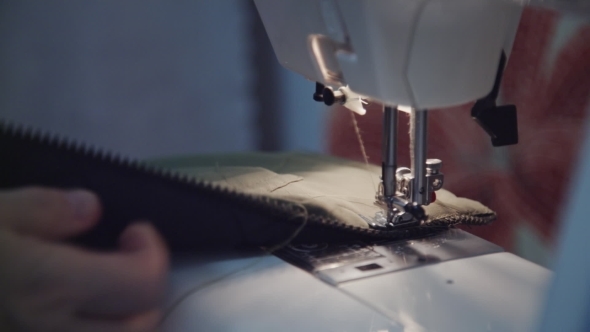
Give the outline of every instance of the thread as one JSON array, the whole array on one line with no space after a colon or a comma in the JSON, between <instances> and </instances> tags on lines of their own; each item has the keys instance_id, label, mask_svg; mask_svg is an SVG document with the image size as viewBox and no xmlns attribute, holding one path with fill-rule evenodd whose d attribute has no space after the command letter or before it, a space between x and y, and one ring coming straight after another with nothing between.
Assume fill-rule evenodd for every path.
<instances>
[{"instance_id":1,"label":"thread","mask_svg":"<svg viewBox=\"0 0 590 332\"><path fill-rule=\"evenodd\" d=\"M263 258L289 245L300 233L304 229L308 222L308 212L304 205L298 204L293 204L298 207L299 207L301 212L294 215L293 218L302 218L302 222L292 234L283 241L267 249L263 248L264 252L265 253L249 264L202 284L189 289L182 294L165 310L159 323L160 328L164 324L167 319L175 310L181 304L189 297L199 292L200 291L231 277L249 269L261 262Z\"/></svg>"},{"instance_id":2,"label":"thread","mask_svg":"<svg viewBox=\"0 0 590 332\"><path fill-rule=\"evenodd\" d=\"M355 113L351 111L350 114L353 125L357 139L359 143L360 148L364 161L367 166L369 165L369 158L365 148L364 141L363 141L359 126L355 116Z\"/></svg>"},{"instance_id":3,"label":"thread","mask_svg":"<svg viewBox=\"0 0 590 332\"><path fill-rule=\"evenodd\" d=\"M162 326L167 319L178 306L183 303L186 299L202 290L249 269L253 267L261 261L266 256L289 245L304 229L308 222L308 212L304 205L297 204L300 209L301 213L295 215L294 218L302 218L302 222L292 234L283 241L269 248L264 248L264 254L251 263L212 280L189 289L181 295L165 310L159 325ZM375 184L370 174L370 170L369 159L358 123L355 117L354 112L350 112L353 125L355 132L368 173L375 192L377 191ZM218 163L216 161L216 170L225 180L225 176L221 170Z\"/></svg>"},{"instance_id":4,"label":"thread","mask_svg":"<svg viewBox=\"0 0 590 332\"><path fill-rule=\"evenodd\" d=\"M171 314L175 311L177 307L185 301L190 296L195 294L204 289L232 276L248 269L254 266L260 262L266 255L266 254L243 267L239 268L224 275L218 277L203 284L193 287L186 291L175 300L173 302L164 312L160 321L158 325L161 327L166 321Z\"/></svg>"},{"instance_id":5,"label":"thread","mask_svg":"<svg viewBox=\"0 0 590 332\"><path fill-rule=\"evenodd\" d=\"M360 148L364 161L366 169L368 173L369 178L375 192L377 192L377 188L371 176L371 172L369 162L369 158L365 148L364 140L363 140L359 125L356 119L355 114L354 112L350 111L350 114L352 122L355 132Z\"/></svg>"},{"instance_id":6,"label":"thread","mask_svg":"<svg viewBox=\"0 0 590 332\"><path fill-rule=\"evenodd\" d=\"M281 249L289 245L300 233L305 227L307 225L308 219L308 214L307 210L304 205L298 204L297 204L301 209L302 213L298 215L295 216L304 218L302 222L299 226L288 238L274 246L268 249L266 249L267 254L271 254L276 251Z\"/></svg>"}]
</instances>

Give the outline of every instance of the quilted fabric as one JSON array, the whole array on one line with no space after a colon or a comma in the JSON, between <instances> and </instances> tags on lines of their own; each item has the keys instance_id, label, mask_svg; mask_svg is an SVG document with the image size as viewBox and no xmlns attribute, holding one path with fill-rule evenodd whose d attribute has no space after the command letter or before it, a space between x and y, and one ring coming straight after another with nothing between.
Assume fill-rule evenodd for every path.
<instances>
[{"instance_id":1,"label":"quilted fabric","mask_svg":"<svg viewBox=\"0 0 590 332\"><path fill-rule=\"evenodd\" d=\"M287 153L268 154L260 153L245 154L213 155L187 157L157 161L160 166L174 169L191 177L213 183L238 192L281 199L303 205L307 209L354 227L369 228L367 221L372 219L382 209L374 204L375 200L374 196L379 182L380 167L328 156L309 154ZM495 213L481 203L468 199L458 197L446 190L439 190L436 202L425 207L428 223L449 225L458 223L471 224L486 224L495 220Z\"/></svg>"}]
</instances>

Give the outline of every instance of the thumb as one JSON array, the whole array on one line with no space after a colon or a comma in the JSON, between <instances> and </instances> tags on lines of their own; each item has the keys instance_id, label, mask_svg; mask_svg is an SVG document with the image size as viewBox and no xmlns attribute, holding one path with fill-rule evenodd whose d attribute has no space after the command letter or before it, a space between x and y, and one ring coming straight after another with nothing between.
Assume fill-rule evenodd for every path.
<instances>
[{"instance_id":1,"label":"thumb","mask_svg":"<svg viewBox=\"0 0 590 332\"><path fill-rule=\"evenodd\" d=\"M121 234L119 238L119 246L122 252L129 253L147 252L149 254L155 253L167 252L166 245L164 241L155 228L147 222L143 221L135 222L128 226Z\"/></svg>"},{"instance_id":2,"label":"thumb","mask_svg":"<svg viewBox=\"0 0 590 332\"><path fill-rule=\"evenodd\" d=\"M153 226L144 222L130 224L124 231L119 238L120 252L90 256L86 253L71 256L62 267L55 269L59 274L66 269L75 278L67 284L80 286L80 294L86 294L83 304L78 308L81 313L97 316L122 316L135 315L154 308L160 304L165 294L167 274L169 265L169 254L164 241Z\"/></svg>"},{"instance_id":3,"label":"thumb","mask_svg":"<svg viewBox=\"0 0 590 332\"><path fill-rule=\"evenodd\" d=\"M47 239L61 239L78 234L89 229L98 221L101 211L99 199L95 194L84 190L63 190L34 187L29 187L7 191L0 191L0 227L6 228L22 234L28 234Z\"/></svg>"}]
</instances>

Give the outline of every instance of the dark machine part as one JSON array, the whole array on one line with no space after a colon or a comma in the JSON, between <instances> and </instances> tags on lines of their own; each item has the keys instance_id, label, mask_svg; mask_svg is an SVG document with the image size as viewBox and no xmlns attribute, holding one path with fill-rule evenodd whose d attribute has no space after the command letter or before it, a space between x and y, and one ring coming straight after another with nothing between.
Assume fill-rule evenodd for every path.
<instances>
[{"instance_id":1,"label":"dark machine part","mask_svg":"<svg viewBox=\"0 0 590 332\"><path fill-rule=\"evenodd\" d=\"M344 104L346 101L346 97L342 92L338 90L334 91L333 89L329 87L325 87L323 91L323 100L325 105L330 106L334 105L336 103Z\"/></svg>"},{"instance_id":2,"label":"dark machine part","mask_svg":"<svg viewBox=\"0 0 590 332\"><path fill-rule=\"evenodd\" d=\"M321 83L317 82L316 83L315 91L313 95L313 100L318 102L322 102L324 101L323 94L325 86Z\"/></svg>"},{"instance_id":3,"label":"dark machine part","mask_svg":"<svg viewBox=\"0 0 590 332\"><path fill-rule=\"evenodd\" d=\"M323 102L325 105L330 106L334 105L336 103L344 104L346 101L346 96L342 92L338 90L334 91L331 87L327 87L321 83L317 82L316 83L315 91L313 95L313 100L319 102Z\"/></svg>"},{"instance_id":4,"label":"dark machine part","mask_svg":"<svg viewBox=\"0 0 590 332\"><path fill-rule=\"evenodd\" d=\"M486 131L491 138L492 145L496 147L501 146L518 144L517 110L515 105L509 105L497 106L496 101L498 97L504 69L507 60L504 52L502 52L499 63L493 88L491 92L486 96L478 100L473 107L471 111L471 115L476 122Z\"/></svg>"},{"instance_id":5,"label":"dark machine part","mask_svg":"<svg viewBox=\"0 0 590 332\"><path fill-rule=\"evenodd\" d=\"M411 202L404 206L404 210L412 215L417 220L424 220L426 216L426 214L422 206L415 202Z\"/></svg>"}]
</instances>

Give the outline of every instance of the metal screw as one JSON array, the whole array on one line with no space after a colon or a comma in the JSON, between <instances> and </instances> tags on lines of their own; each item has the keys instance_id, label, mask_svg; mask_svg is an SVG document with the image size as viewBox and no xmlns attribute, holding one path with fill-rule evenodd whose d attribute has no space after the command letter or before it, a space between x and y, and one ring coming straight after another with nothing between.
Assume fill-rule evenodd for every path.
<instances>
[{"instance_id":1,"label":"metal screw","mask_svg":"<svg viewBox=\"0 0 590 332\"><path fill-rule=\"evenodd\" d=\"M427 159L426 163L427 171L430 174L438 174L442 165L442 161L439 159Z\"/></svg>"},{"instance_id":2,"label":"metal screw","mask_svg":"<svg viewBox=\"0 0 590 332\"><path fill-rule=\"evenodd\" d=\"M440 188L442 185L442 181L439 179L435 179L433 182L433 186L435 190L440 189Z\"/></svg>"}]
</instances>

